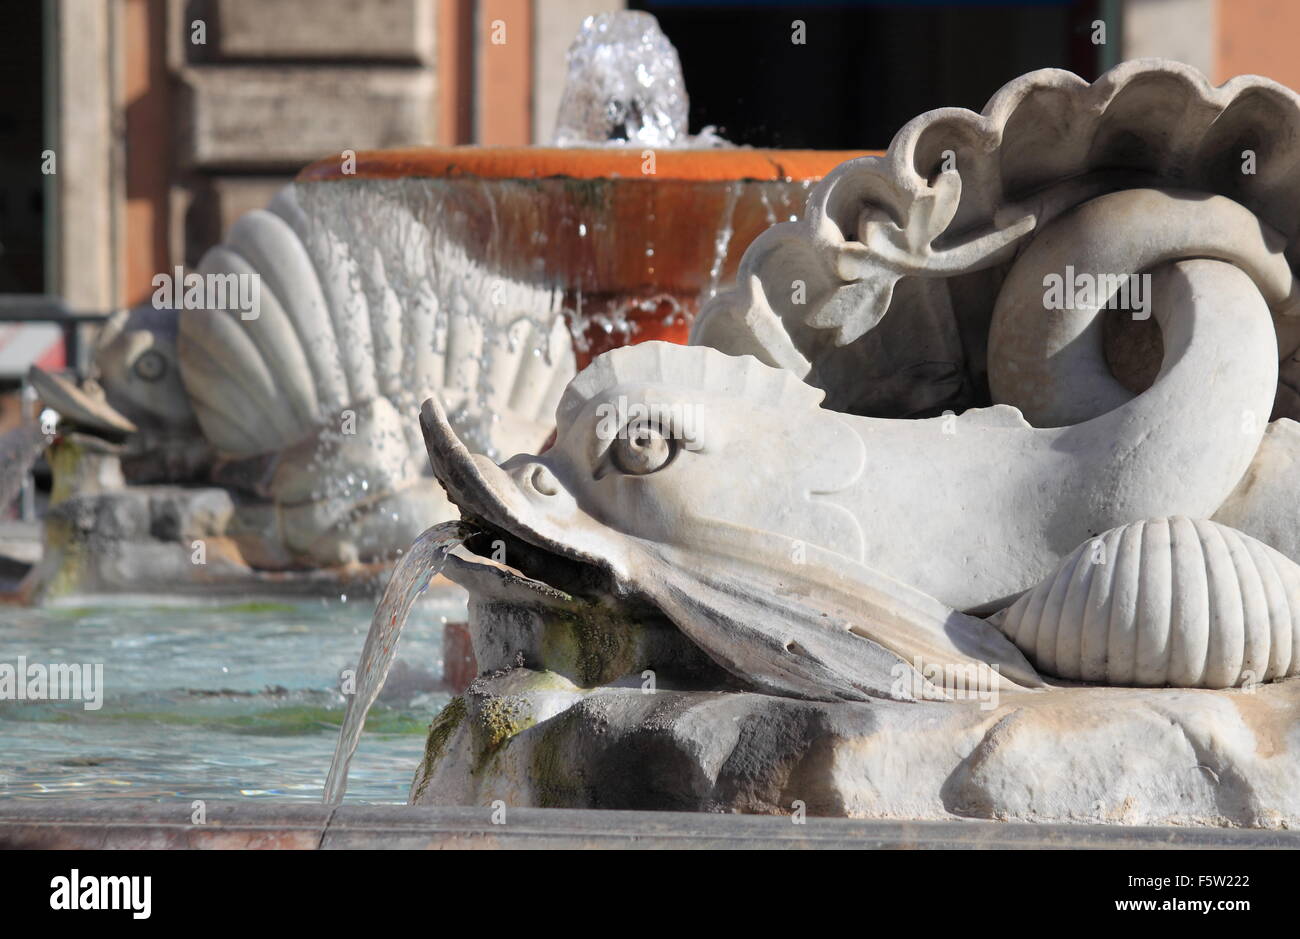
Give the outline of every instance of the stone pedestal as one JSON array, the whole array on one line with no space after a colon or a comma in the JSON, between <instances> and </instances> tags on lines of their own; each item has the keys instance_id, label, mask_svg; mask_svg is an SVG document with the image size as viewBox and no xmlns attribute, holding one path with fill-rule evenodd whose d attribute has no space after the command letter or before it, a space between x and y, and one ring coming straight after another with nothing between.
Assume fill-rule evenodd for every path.
<instances>
[{"instance_id":1,"label":"stone pedestal","mask_svg":"<svg viewBox=\"0 0 1300 939\"><path fill-rule=\"evenodd\" d=\"M511 806L740 812L882 819L988 819L1037 822L1286 828L1300 823L1300 679L1233 691L1061 687L1006 695L995 701L819 703L756 694L663 690L647 693L637 683L585 691L555 673L511 669L477 681L436 718L411 792L414 804L489 805L498 798Z\"/></svg>"}]
</instances>

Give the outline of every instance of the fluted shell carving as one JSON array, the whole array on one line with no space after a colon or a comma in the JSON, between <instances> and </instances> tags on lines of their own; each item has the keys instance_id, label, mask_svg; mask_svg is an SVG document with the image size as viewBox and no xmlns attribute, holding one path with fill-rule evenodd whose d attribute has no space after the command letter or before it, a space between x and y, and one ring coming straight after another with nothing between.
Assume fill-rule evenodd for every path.
<instances>
[{"instance_id":1,"label":"fluted shell carving","mask_svg":"<svg viewBox=\"0 0 1300 939\"><path fill-rule=\"evenodd\" d=\"M224 243L208 251L197 268L204 276L233 274L259 279L257 314L250 318L237 308L182 310L178 345L183 382L203 434L223 457L236 460L275 454L270 496L281 509L280 524L289 547L323 561L389 553L441 516L455 514L428 473L418 429L419 403L434 393L447 404L461 433L475 450L494 455L538 448L550 433L555 406L574 370L572 347L554 290L500 278L430 232L399 200L380 197L346 183L319 183L310 193L286 186L265 210L249 211L234 223ZM397 525L368 537L355 516L371 507ZM373 543L359 551L340 544L351 539L350 526Z\"/></svg>"},{"instance_id":2,"label":"fluted shell carving","mask_svg":"<svg viewBox=\"0 0 1300 939\"><path fill-rule=\"evenodd\" d=\"M310 222L290 186L266 209L246 213L232 227L225 243L210 250L199 264L202 274L251 273L261 278L259 316L243 320L236 310L187 310L181 313L180 340L186 385L206 435L223 453L242 456L283 449L325 426L337 424L342 410L382 397L394 402L421 401L435 391L454 408L476 395L475 411L491 410L543 429L573 371L572 354L552 292L511 281L496 281L449 250L431 258L427 246L414 243L421 233L410 216L395 221L410 228L407 256L386 258L376 249L365 257L336 228ZM451 269L443 276L459 279L459 292L441 296L425 272L439 264ZM400 294L389 275L395 264L408 268L400 275L408 289ZM489 309L473 309L477 300Z\"/></svg>"},{"instance_id":3,"label":"fluted shell carving","mask_svg":"<svg viewBox=\"0 0 1300 939\"><path fill-rule=\"evenodd\" d=\"M1119 65L1091 84L1066 71L1047 69L1023 75L1004 86L980 113L948 107L920 115L901 129L882 158L864 157L841 165L812 190L802 218L770 228L747 250L734 291L719 295L701 311L691 341L791 369L826 392L829 408L884 417L923 416L991 403L985 388L990 364L985 344L995 299L1024 240L1069 207L1110 192L1141 187L1219 194L1245 207L1281 239L1283 255L1293 269L1300 258L1300 96L1276 82L1256 76L1238 76L1216 89L1197 70L1168 60L1135 60ZM1273 417L1300 417L1300 321L1277 317L1280 375Z\"/></svg>"},{"instance_id":4,"label":"fluted shell carving","mask_svg":"<svg viewBox=\"0 0 1300 939\"><path fill-rule=\"evenodd\" d=\"M1300 566L1258 540L1213 521L1174 517L1136 522L1109 530L1076 549L1051 576L1019 598L1011 607L991 619L1040 671L1060 678L1113 685L1225 688L1269 681L1300 674Z\"/></svg>"}]
</instances>

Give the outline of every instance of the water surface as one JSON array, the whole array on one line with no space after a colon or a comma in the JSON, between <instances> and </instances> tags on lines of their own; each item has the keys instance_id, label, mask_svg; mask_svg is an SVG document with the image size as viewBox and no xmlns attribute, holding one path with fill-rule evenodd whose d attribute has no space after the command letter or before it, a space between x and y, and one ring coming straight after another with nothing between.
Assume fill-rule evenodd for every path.
<instances>
[{"instance_id":1,"label":"water surface","mask_svg":"<svg viewBox=\"0 0 1300 939\"><path fill-rule=\"evenodd\" d=\"M32 610L0 607L0 662L103 664L103 707L87 711L79 701L0 701L0 798L304 799L319 802L345 707L338 676L346 668L355 668L369 625L374 599L189 606L173 603ZM370 714L349 778L347 802L405 803L430 720L450 697L441 682L443 622L465 619L465 596L455 589L433 588L415 605L389 678Z\"/></svg>"}]
</instances>

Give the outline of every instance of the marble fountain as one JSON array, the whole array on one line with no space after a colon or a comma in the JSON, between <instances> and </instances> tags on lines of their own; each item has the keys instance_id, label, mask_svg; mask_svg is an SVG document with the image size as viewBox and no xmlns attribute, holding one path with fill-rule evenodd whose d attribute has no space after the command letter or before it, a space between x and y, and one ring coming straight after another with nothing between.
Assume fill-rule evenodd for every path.
<instances>
[{"instance_id":1,"label":"marble fountain","mask_svg":"<svg viewBox=\"0 0 1300 939\"><path fill-rule=\"evenodd\" d=\"M1034 71L1007 84L980 114L952 108L923 114L900 130L884 156L848 160L815 186L799 219L770 227L747 249L734 287L706 303L685 346L655 341L603 353L570 381L557 406L554 444L498 463L467 448L436 395L424 403L421 422L432 469L463 518L431 532L422 570L436 566L467 589L479 678L436 717L409 795L413 804L658 809L889 818L1287 828L1300 821L1300 504L1297 250L1300 98L1268 79L1244 76L1217 87L1179 63L1142 59L1120 65L1091 85L1061 70ZM325 798L339 798L361 717L401 628L393 594L375 617Z\"/></svg>"},{"instance_id":2,"label":"marble fountain","mask_svg":"<svg viewBox=\"0 0 1300 939\"><path fill-rule=\"evenodd\" d=\"M175 797L317 798L346 695L344 679L371 616L374 595L423 528L459 514L431 473L419 428L420 402L435 394L475 450L499 457L541 447L553 431L555 403L576 369L612 346L654 338L684 342L697 306L733 280L744 248L765 228L800 211L812 182L855 153L771 151L732 147L710 132L686 134L686 102L675 52L647 16L630 14L591 20L569 54L572 79L555 147L459 148L335 154L309 167L265 208L243 216L193 271L165 272L150 303L116 314L97 338L91 375L79 384L34 369L31 379L47 409L42 421L0 441L1 490L8 494L43 447L54 476L42 558L15 595L0 595L1 645L31 662L100 661L107 671L102 708L10 699L0 673L0 722L8 759L0 763L0 797L105 799ZM412 613L427 635L408 638L375 712L350 797L360 801L400 802L429 717L449 700L443 673L464 668L465 592L443 577Z\"/></svg>"},{"instance_id":3,"label":"marble fountain","mask_svg":"<svg viewBox=\"0 0 1300 939\"><path fill-rule=\"evenodd\" d=\"M91 568L103 499L134 490L150 509L154 576L178 577L157 559L196 540L214 543L200 585L346 580L398 556L345 689L347 705L323 800L342 801L367 714L384 689L406 621L435 577L463 587L478 676L434 715L408 793L412 805L666 810L889 819L1284 829L1300 824L1300 291L1300 96L1267 79L1244 75L1217 88L1179 63L1139 59L1092 82L1052 69L1015 78L978 114L954 107L917 116L880 156L657 148L347 153L312 166L265 211L247 215L202 263L204 274L258 273L264 286L258 316L202 309L124 315L102 343L97 385L40 380L64 423L52 456L67 483L40 586L110 582L124 571Z\"/></svg>"}]
</instances>

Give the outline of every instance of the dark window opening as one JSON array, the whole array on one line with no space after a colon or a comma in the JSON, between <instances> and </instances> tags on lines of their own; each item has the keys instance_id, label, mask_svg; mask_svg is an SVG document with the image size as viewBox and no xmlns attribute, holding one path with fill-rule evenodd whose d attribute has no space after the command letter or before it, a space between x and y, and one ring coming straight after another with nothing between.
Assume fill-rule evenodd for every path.
<instances>
[{"instance_id":1,"label":"dark window opening","mask_svg":"<svg viewBox=\"0 0 1300 939\"><path fill-rule=\"evenodd\" d=\"M12 91L0 97L0 293L44 293L46 289L44 245L45 240L43 152L46 147L44 120L44 46L42 30L42 2L25 2L6 5L4 29L0 31L0 86Z\"/></svg>"},{"instance_id":2,"label":"dark window opening","mask_svg":"<svg viewBox=\"0 0 1300 939\"><path fill-rule=\"evenodd\" d=\"M1106 48L1093 43L1093 23L1101 17L1102 0L1023 2L1019 4L949 3L887 3L699 6L673 0L634 0L628 6L654 14L679 52L691 105L691 130L714 124L732 142L754 146L829 149L884 149L898 129L915 115L937 107L958 106L980 111L997 88L1024 72L1045 67L1066 68L1091 81L1101 72L1107 48L1119 48L1118 22L1107 22ZM803 44L792 43L796 19L804 23Z\"/></svg>"}]
</instances>

